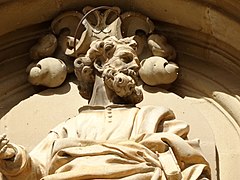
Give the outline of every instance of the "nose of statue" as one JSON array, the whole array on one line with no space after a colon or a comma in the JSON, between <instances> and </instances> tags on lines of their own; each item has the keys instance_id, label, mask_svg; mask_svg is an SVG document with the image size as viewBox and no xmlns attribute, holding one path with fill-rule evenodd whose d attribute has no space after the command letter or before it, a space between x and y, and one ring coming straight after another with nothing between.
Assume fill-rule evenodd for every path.
<instances>
[{"instance_id":1,"label":"nose of statue","mask_svg":"<svg viewBox=\"0 0 240 180\"><path fill-rule=\"evenodd\" d=\"M134 70L132 71L138 72L139 68L140 70L140 65L138 65L136 61L133 61L129 64L128 69Z\"/></svg>"},{"instance_id":2,"label":"nose of statue","mask_svg":"<svg viewBox=\"0 0 240 180\"><path fill-rule=\"evenodd\" d=\"M123 82L123 78L121 77L116 77L116 81L118 84L122 84Z\"/></svg>"}]
</instances>

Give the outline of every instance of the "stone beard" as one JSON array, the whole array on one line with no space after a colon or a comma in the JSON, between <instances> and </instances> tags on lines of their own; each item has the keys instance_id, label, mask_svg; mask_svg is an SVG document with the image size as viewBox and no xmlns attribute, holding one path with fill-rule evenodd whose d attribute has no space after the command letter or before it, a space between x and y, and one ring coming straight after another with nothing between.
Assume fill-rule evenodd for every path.
<instances>
[{"instance_id":1,"label":"stone beard","mask_svg":"<svg viewBox=\"0 0 240 180\"><path fill-rule=\"evenodd\" d=\"M125 74L114 70L114 68L107 68L109 69L105 69L103 75L105 84L111 89L115 91L118 96L122 97L126 97L130 95L135 91L136 85L135 81L129 76Z\"/></svg>"},{"instance_id":2,"label":"stone beard","mask_svg":"<svg viewBox=\"0 0 240 180\"><path fill-rule=\"evenodd\" d=\"M87 99L92 95L88 93L92 91L95 79L94 74L99 74L103 79L105 85L116 94L113 98L114 103L132 104L136 104L142 101L143 97L141 90L137 87L139 64L139 60L136 54L136 49L137 43L131 38L127 38L118 40L114 37L109 37L104 40L100 41L94 41L91 46L85 57L81 57L76 59L75 63L75 72L80 82L79 86L80 94Z\"/></svg>"},{"instance_id":3,"label":"stone beard","mask_svg":"<svg viewBox=\"0 0 240 180\"><path fill-rule=\"evenodd\" d=\"M142 91L136 86L137 80L137 72L134 72L136 71L130 69L122 70L117 70L113 67L109 66L110 67L105 68L102 75L104 80L104 82L108 87L109 88L115 92L117 96L121 97L124 101L121 103L136 104L142 101L143 97Z\"/></svg>"}]
</instances>

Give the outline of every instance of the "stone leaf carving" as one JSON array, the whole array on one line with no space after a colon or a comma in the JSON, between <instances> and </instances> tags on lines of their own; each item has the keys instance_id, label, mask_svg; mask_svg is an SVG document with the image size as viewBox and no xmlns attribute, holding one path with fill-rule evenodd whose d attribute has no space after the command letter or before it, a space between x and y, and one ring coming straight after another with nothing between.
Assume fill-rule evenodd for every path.
<instances>
[{"instance_id":1,"label":"stone leaf carving","mask_svg":"<svg viewBox=\"0 0 240 180\"><path fill-rule=\"evenodd\" d=\"M80 56L84 56L90 47L91 43L97 40L102 40L107 38L113 36L119 39L132 36L137 43L137 55L140 61L142 61L141 65L143 66L139 72L144 83L153 86L157 86L163 84L169 84L176 80L178 73L177 69L178 69L177 65L166 61L171 60L175 61L176 55L175 49L172 46L168 44L166 38L162 35L154 31L155 25L148 17L136 12L126 12L122 14L118 7L110 7L104 6L95 8L87 6L83 9L83 13L72 11L65 12L56 17L51 24L52 34L49 34L41 38L37 44L29 51L33 60L41 60L41 58L51 57L59 59L65 63L68 73L72 73L74 70L74 65L73 61ZM57 86L61 85L58 80L63 77L54 76L58 82L54 84ZM47 83L43 83L48 87L54 87L47 84ZM171 64L167 66L163 66L164 63ZM38 84L42 84L42 82L36 83L35 81L34 85ZM33 80L29 82L33 84Z\"/></svg>"},{"instance_id":2,"label":"stone leaf carving","mask_svg":"<svg viewBox=\"0 0 240 180\"><path fill-rule=\"evenodd\" d=\"M51 34L48 34L39 39L39 40L30 50L30 57L34 60L39 60L46 57L52 56L55 51L57 47L57 39L55 35Z\"/></svg>"},{"instance_id":3,"label":"stone leaf carving","mask_svg":"<svg viewBox=\"0 0 240 180\"><path fill-rule=\"evenodd\" d=\"M153 32L155 27L154 24L148 17L136 12L126 12L121 15L122 23L122 28L121 28L123 36L124 37L134 36L137 32L138 31L143 31L146 33L144 34L149 34Z\"/></svg>"},{"instance_id":4,"label":"stone leaf carving","mask_svg":"<svg viewBox=\"0 0 240 180\"><path fill-rule=\"evenodd\" d=\"M77 11L68 11L63 13L62 13L59 15L52 21L51 26L52 32L57 35L64 33L68 35L73 37L76 29L77 27L78 22L82 19L83 15L83 14Z\"/></svg>"},{"instance_id":5,"label":"stone leaf carving","mask_svg":"<svg viewBox=\"0 0 240 180\"><path fill-rule=\"evenodd\" d=\"M147 36L153 32L155 27L153 22L146 16L143 15L139 13L133 12L126 12L121 15L122 23L121 29L123 36L123 37L127 37L134 36L134 39L137 43L137 53L140 59L141 60L147 57L150 57L152 54L149 49L147 43Z\"/></svg>"},{"instance_id":6,"label":"stone leaf carving","mask_svg":"<svg viewBox=\"0 0 240 180\"><path fill-rule=\"evenodd\" d=\"M141 69L139 70L139 74L142 80L147 84L153 86L164 84L169 84L173 82L177 79L178 73L178 67L175 63L171 62L169 62L165 59L161 57L155 56L154 56L141 61Z\"/></svg>"},{"instance_id":7,"label":"stone leaf carving","mask_svg":"<svg viewBox=\"0 0 240 180\"><path fill-rule=\"evenodd\" d=\"M58 59L50 57L40 60L38 63L34 64L34 63L29 65L27 69L28 77L28 81L34 85L41 85L49 87L56 87L61 85L65 80L67 73L66 64L65 66L64 62Z\"/></svg>"},{"instance_id":8,"label":"stone leaf carving","mask_svg":"<svg viewBox=\"0 0 240 180\"><path fill-rule=\"evenodd\" d=\"M74 59L69 56L69 51L72 51L73 47L73 38L76 27L78 23L83 16L82 14L76 11L68 11L70 12L65 12L56 17L51 24L51 27L53 34L48 34L39 39L36 45L33 46L30 50L30 57L34 60L40 62L32 63L27 67L28 79L29 82L34 85L42 85L48 87L57 87L61 85L65 81L66 77L66 72L71 73L73 72L73 63Z\"/></svg>"},{"instance_id":9,"label":"stone leaf carving","mask_svg":"<svg viewBox=\"0 0 240 180\"><path fill-rule=\"evenodd\" d=\"M76 52L77 56L81 54L85 54L87 50L88 50L91 43L95 40L100 39L104 39L108 37L113 36L117 37L118 39L122 38L121 31L121 21L119 16L121 10L117 7L105 7L106 11L105 10L103 14L100 10L94 10L92 7L86 6L83 10L84 14L87 15L85 20L83 20L82 24L83 24L86 30L82 33L79 41L76 45ZM92 13L88 13L93 9ZM74 54L73 50L71 54Z\"/></svg>"},{"instance_id":10,"label":"stone leaf carving","mask_svg":"<svg viewBox=\"0 0 240 180\"><path fill-rule=\"evenodd\" d=\"M79 21L83 18L83 14L77 11L69 11L62 13L59 15L52 21L51 26L52 31L57 37L58 35L58 47L53 55L54 57L62 60L66 65L68 73L72 73L74 70L73 64L74 58L73 52L74 46L74 35ZM80 33L84 32L84 28L82 25L79 32Z\"/></svg>"},{"instance_id":11,"label":"stone leaf carving","mask_svg":"<svg viewBox=\"0 0 240 180\"><path fill-rule=\"evenodd\" d=\"M149 36L147 42L148 40L148 45L154 56L159 56L168 60L175 60L176 56L176 52L174 48L170 45L167 43L167 39L163 35L153 34Z\"/></svg>"}]
</instances>

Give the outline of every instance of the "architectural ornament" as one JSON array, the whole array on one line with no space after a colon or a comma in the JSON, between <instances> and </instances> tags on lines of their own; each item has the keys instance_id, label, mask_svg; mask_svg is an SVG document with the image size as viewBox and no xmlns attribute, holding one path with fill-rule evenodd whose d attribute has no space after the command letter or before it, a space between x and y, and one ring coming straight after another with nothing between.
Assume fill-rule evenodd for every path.
<instances>
[{"instance_id":1,"label":"architectural ornament","mask_svg":"<svg viewBox=\"0 0 240 180\"><path fill-rule=\"evenodd\" d=\"M170 109L159 106L148 105L140 108L135 105L144 99L140 84L145 83L153 86L172 83L176 79L178 66L172 62L176 56L174 48L168 44L165 37L155 32L153 22L143 15L133 12L126 12L120 15L120 9L116 7L103 7L95 8L87 7L83 9L83 14L73 11L63 13L53 20L51 27L53 32L46 35L30 50L32 58L37 62L28 66L29 80L32 84L50 87L55 87L62 84L67 73L74 72L79 82L79 91L81 96L89 100L89 104L80 108L77 116L63 122L51 130L47 136L29 153L21 146L11 143L4 134L0 138L0 172L8 179L27 180L42 179L46 180L59 179L171 179L211 179L209 164L200 151L199 140L189 140L187 136L190 128L184 121L178 120Z\"/></svg>"},{"instance_id":2,"label":"architectural ornament","mask_svg":"<svg viewBox=\"0 0 240 180\"><path fill-rule=\"evenodd\" d=\"M176 53L174 48L168 44L166 38L162 35L154 31L154 23L147 17L139 13L133 12L126 12L121 14L119 7L101 7L93 9L92 7L85 7L83 10L83 14L77 11L70 11L62 13L53 20L51 24L51 32L39 39L36 45L33 46L30 51L30 55L34 62L27 68L29 82L35 85L42 85L48 87L58 87L63 83L66 77L66 72L73 73L73 62L77 57L85 55L92 42L96 40L103 40L108 37L113 36L119 39L127 37L132 37L137 43L137 54L141 63L141 69L139 72L142 81L147 84L153 86L164 84L170 84L176 80L178 73L178 68L177 64L173 63L176 57Z\"/></svg>"}]
</instances>

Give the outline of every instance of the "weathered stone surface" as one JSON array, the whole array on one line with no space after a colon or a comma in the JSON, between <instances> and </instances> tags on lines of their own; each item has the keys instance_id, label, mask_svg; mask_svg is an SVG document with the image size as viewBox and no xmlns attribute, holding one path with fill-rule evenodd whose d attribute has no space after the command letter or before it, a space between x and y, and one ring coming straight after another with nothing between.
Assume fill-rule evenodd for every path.
<instances>
[{"instance_id":1,"label":"weathered stone surface","mask_svg":"<svg viewBox=\"0 0 240 180\"><path fill-rule=\"evenodd\" d=\"M110 36L113 30L106 24L111 8L101 7L87 11L85 17L92 12L97 14L97 24L94 30L96 40L91 39L91 43L89 49L84 56L75 54L75 73L79 82L79 90L82 97L89 100L88 105L80 108L77 116L61 123L51 130L47 136L29 153L21 146L11 143L4 133L0 138L0 172L8 179L77 179L110 178L119 179L123 178L172 179L184 179L211 178L210 164L201 153L199 140L188 140L189 126L183 120L178 120L170 109L161 106L147 105L140 108L135 106L143 100L143 89L138 86L143 83L137 75L141 65L137 53L137 42L131 37ZM52 57L41 59L35 66L29 66L29 80L32 84L53 87L64 82L67 72L65 62ZM45 50L45 40L41 39L34 50L39 51ZM168 52L159 54L156 60L160 61ZM157 48L161 49L162 42L156 40ZM143 71L156 65L151 62ZM162 73L161 79L166 79L167 73ZM106 10L104 15L99 13L101 8ZM76 41L74 36L74 53L76 52ZM166 72L170 73L170 68L166 64ZM61 73L65 73L63 79ZM151 57L144 60L151 60ZM147 75L151 77L152 73ZM156 55L155 51L151 52Z\"/></svg>"},{"instance_id":2,"label":"weathered stone surface","mask_svg":"<svg viewBox=\"0 0 240 180\"><path fill-rule=\"evenodd\" d=\"M177 62L180 67L179 77L174 86L173 92L184 97L183 102L189 103L191 107L198 109L211 126L216 140L216 145L219 157L219 164L218 171L220 179L236 179L239 175L239 171L236 167L239 162L239 116L239 91L240 87L239 82L239 43L239 34L237 34L239 27L238 19L239 3L233 0L217 2L206 1L206 3L179 1L170 2L166 1L151 2L133 1L129 4L125 2L115 2L107 1L106 4L110 5L114 3L120 6L123 11L132 9L145 14L155 20L162 21L156 29L166 35L177 51ZM30 27L25 26L53 19L59 11L68 9L71 10L77 7L84 6L84 2L69 1L62 3L50 1L46 2L41 0L32 2L24 1L24 3L12 1L1 5L1 27L3 27L0 34L11 33L1 37L1 54L0 79L1 87L0 91L1 105L1 117L14 105L35 92L34 88L26 83L26 79L25 69L30 62L28 58L28 52L31 46L34 45L34 40L42 36L41 32L46 34L46 26L38 25ZM158 95L149 102L154 102L158 99L163 98ZM26 27L25 29L14 32L11 31L21 27ZM144 40L142 44L145 49L148 45ZM89 2L92 6L96 6L96 2ZM148 51L143 59L152 52ZM1 120L1 127L2 129L4 120ZM222 128L226 132L222 134ZM47 2L48 9L45 8ZM22 18L19 19L21 13ZM177 109L173 109L175 113Z\"/></svg>"}]
</instances>

